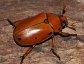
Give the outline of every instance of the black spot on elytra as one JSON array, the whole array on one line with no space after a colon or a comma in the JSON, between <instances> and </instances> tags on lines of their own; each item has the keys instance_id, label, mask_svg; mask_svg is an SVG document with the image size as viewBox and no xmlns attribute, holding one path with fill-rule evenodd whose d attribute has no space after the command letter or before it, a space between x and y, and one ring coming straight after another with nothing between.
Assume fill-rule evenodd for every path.
<instances>
[{"instance_id":1,"label":"black spot on elytra","mask_svg":"<svg viewBox=\"0 0 84 64\"><path fill-rule=\"evenodd\" d=\"M35 39L37 39L36 36Z\"/></svg>"},{"instance_id":2,"label":"black spot on elytra","mask_svg":"<svg viewBox=\"0 0 84 64\"><path fill-rule=\"evenodd\" d=\"M62 29L59 28L58 30L60 31Z\"/></svg>"},{"instance_id":3,"label":"black spot on elytra","mask_svg":"<svg viewBox=\"0 0 84 64\"><path fill-rule=\"evenodd\" d=\"M45 18L44 23L49 24L49 22L47 18L46 20Z\"/></svg>"},{"instance_id":4,"label":"black spot on elytra","mask_svg":"<svg viewBox=\"0 0 84 64\"><path fill-rule=\"evenodd\" d=\"M21 40L21 38L18 38L18 40Z\"/></svg>"}]
</instances>

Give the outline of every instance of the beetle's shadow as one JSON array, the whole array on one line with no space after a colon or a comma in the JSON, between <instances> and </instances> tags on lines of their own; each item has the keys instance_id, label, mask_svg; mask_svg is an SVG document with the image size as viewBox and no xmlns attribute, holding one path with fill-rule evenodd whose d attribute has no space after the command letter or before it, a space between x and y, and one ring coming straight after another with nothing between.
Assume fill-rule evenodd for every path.
<instances>
[{"instance_id":1,"label":"beetle's shadow","mask_svg":"<svg viewBox=\"0 0 84 64\"><path fill-rule=\"evenodd\" d=\"M35 47L34 50L35 52L39 52L43 50L42 49L41 47Z\"/></svg>"},{"instance_id":2,"label":"beetle's shadow","mask_svg":"<svg viewBox=\"0 0 84 64\"><path fill-rule=\"evenodd\" d=\"M73 40L71 41L75 40L78 40L84 43L84 35L78 35L77 37L75 36L63 37L64 42L65 41L68 41Z\"/></svg>"}]
</instances>

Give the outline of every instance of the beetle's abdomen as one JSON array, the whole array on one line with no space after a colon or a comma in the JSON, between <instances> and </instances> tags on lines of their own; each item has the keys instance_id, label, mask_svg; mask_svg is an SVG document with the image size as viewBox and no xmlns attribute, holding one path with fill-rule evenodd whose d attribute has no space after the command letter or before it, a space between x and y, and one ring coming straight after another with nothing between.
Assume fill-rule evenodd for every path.
<instances>
[{"instance_id":1,"label":"beetle's abdomen","mask_svg":"<svg viewBox=\"0 0 84 64\"><path fill-rule=\"evenodd\" d=\"M23 46L25 46L37 44L51 37L53 29L52 31L52 28L48 25L50 24L47 24L43 22L44 23L41 23L36 25L30 26L30 27L25 29L21 31L16 33L15 35L14 33L14 38L18 43L19 44Z\"/></svg>"}]
</instances>

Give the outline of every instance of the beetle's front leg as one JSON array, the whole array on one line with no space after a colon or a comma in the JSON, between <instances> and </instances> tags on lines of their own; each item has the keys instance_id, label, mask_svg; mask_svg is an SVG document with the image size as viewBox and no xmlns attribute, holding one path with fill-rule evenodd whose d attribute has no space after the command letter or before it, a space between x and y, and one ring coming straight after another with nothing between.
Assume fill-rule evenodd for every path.
<instances>
[{"instance_id":1,"label":"beetle's front leg","mask_svg":"<svg viewBox=\"0 0 84 64\"><path fill-rule=\"evenodd\" d=\"M68 36L77 36L77 34L71 34L63 32L59 32L59 35L67 37Z\"/></svg>"},{"instance_id":2,"label":"beetle's front leg","mask_svg":"<svg viewBox=\"0 0 84 64\"><path fill-rule=\"evenodd\" d=\"M54 35L52 38L51 46L51 50L54 55L60 60L60 56L54 51L54 42L55 44Z\"/></svg>"}]
</instances>

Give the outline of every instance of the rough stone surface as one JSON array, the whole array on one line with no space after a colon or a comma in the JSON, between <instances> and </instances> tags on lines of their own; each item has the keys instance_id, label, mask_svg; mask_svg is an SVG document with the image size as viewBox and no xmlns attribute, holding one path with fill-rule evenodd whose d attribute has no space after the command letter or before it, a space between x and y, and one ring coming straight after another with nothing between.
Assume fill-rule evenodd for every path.
<instances>
[{"instance_id":1,"label":"rough stone surface","mask_svg":"<svg viewBox=\"0 0 84 64\"><path fill-rule=\"evenodd\" d=\"M74 26L76 29L76 31L74 31L68 28L66 28L62 31L72 33L76 33L79 35L76 37L71 37L73 36L67 37L55 36L55 52L56 50L59 55L60 55L62 62L61 64L84 64L84 0L0 0L0 64L19 64L21 59L20 56L22 56L24 53L28 48L26 47L21 47L16 44L15 43L13 39L13 29L11 25L5 20L2 19L8 18L13 22L14 22L21 19L33 16L39 13L44 11L47 12L51 12L56 14L60 14L62 7L63 7L62 4L63 3L65 4L67 8L66 7L66 11L65 16L67 16L69 24L70 25L74 24ZM33 50L25 59L23 64L60 64L60 63L56 57L51 53L50 48L51 48L50 46L50 42L51 42L50 40L40 45L36 46L35 50L34 48Z\"/></svg>"}]
</instances>

